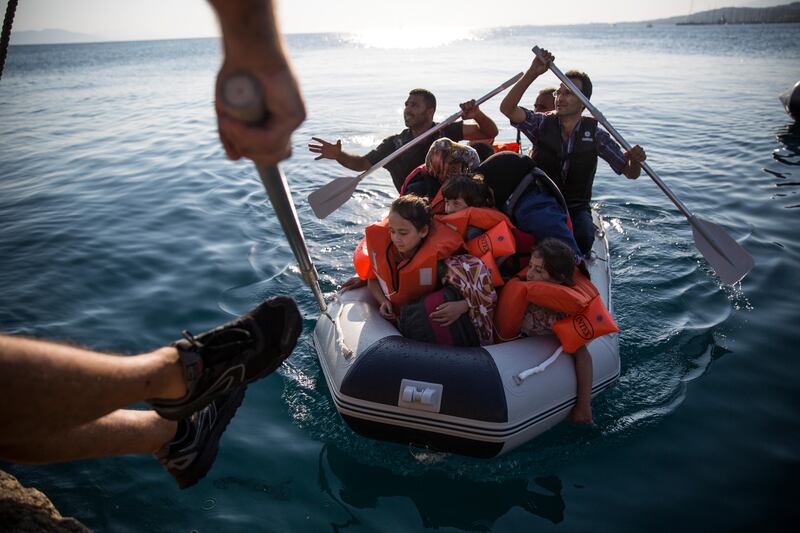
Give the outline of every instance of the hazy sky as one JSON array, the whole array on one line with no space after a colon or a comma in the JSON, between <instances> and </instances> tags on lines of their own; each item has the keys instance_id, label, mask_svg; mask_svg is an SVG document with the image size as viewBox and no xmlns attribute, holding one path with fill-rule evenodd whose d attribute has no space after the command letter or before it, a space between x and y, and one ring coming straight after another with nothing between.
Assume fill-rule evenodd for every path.
<instances>
[{"instance_id":1,"label":"hazy sky","mask_svg":"<svg viewBox=\"0 0 800 533\"><path fill-rule=\"evenodd\" d=\"M659 2L636 0L572 0L568 2L529 0L460 0L453 2L426 0L285 0L279 3L283 32L362 31L384 28L421 27L488 27L518 25L638 21L672 16L729 6L755 7L784 4L791 1L745 0L666 0ZM20 0L13 26L14 31L61 29L112 40L127 40L215 36L218 32L212 12L204 0ZM0 0L3 14L9 1Z\"/></svg>"}]
</instances>

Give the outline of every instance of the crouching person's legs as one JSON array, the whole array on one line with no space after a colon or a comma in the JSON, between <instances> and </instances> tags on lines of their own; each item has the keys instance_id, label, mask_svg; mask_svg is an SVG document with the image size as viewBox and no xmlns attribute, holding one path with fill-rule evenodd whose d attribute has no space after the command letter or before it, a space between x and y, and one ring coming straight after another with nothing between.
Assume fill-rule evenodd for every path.
<instances>
[{"instance_id":1,"label":"crouching person's legs","mask_svg":"<svg viewBox=\"0 0 800 533\"><path fill-rule=\"evenodd\" d=\"M574 236L567 226L567 219L566 212L562 206L552 194L540 191L535 185L521 196L514 209L514 221L520 229L533 235L539 242L550 237L559 239L569 245L576 254L576 260L581 255Z\"/></svg>"},{"instance_id":2,"label":"crouching person's legs","mask_svg":"<svg viewBox=\"0 0 800 533\"><path fill-rule=\"evenodd\" d=\"M586 207L578 207L580 208L570 209L570 215L573 226L574 237L582 255L588 259L591 250L594 242L595 234L594 223L592 217L590 208Z\"/></svg>"}]
</instances>

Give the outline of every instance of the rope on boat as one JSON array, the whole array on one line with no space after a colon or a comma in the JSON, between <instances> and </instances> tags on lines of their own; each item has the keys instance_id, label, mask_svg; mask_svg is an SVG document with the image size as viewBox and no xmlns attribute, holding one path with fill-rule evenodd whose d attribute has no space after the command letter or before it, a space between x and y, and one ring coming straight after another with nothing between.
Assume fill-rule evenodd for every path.
<instances>
[{"instance_id":1,"label":"rope on boat","mask_svg":"<svg viewBox=\"0 0 800 533\"><path fill-rule=\"evenodd\" d=\"M0 36L0 77L1 79L9 45L11 30L16 8L19 0L9 0L6 11L1 35Z\"/></svg>"},{"instance_id":2,"label":"rope on boat","mask_svg":"<svg viewBox=\"0 0 800 533\"><path fill-rule=\"evenodd\" d=\"M551 356L535 367L523 371L513 377L515 384L519 386L529 377L535 374L543 372L548 367L558 358L563 351L563 346L559 346Z\"/></svg>"},{"instance_id":3,"label":"rope on boat","mask_svg":"<svg viewBox=\"0 0 800 533\"><path fill-rule=\"evenodd\" d=\"M340 318L343 311L344 307L339 298L338 292L334 298L334 302L339 303L339 308L334 319L332 320L334 327L335 341L338 349L345 359L350 359L354 352L348 347L344 341L344 335L341 326L341 322Z\"/></svg>"}]
</instances>

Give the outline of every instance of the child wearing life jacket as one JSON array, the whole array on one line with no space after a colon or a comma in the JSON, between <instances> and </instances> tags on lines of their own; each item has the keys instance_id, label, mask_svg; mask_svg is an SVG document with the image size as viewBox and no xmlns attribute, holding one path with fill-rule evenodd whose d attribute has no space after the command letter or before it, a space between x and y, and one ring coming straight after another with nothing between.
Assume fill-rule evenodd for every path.
<instances>
[{"instance_id":1,"label":"child wearing life jacket","mask_svg":"<svg viewBox=\"0 0 800 533\"><path fill-rule=\"evenodd\" d=\"M372 277L368 281L368 287L379 306L379 312L385 319L394 321L400 318L398 327L407 337L420 339L416 331L406 330L403 323L416 323L414 318L400 311L408 304L419 303L443 284L453 288L460 298L452 301L442 301L426 311L429 320L447 328L466 314L475 331L476 344L488 344L492 342L493 332L491 317L496 297L489 272L480 260L468 255L453 255L463 247L463 240L458 232L433 220L427 200L413 195L405 195L394 201L385 222L367 227L367 240L372 266ZM381 241L381 235L384 240L388 232L389 242ZM418 309L413 316L419 318Z\"/></svg>"},{"instance_id":2,"label":"child wearing life jacket","mask_svg":"<svg viewBox=\"0 0 800 533\"><path fill-rule=\"evenodd\" d=\"M383 246L369 246L372 257L372 276L367 283L369 290L379 305L380 313L386 320L397 320L400 305L416 300L427 292L436 290L438 282L438 261L458 250L461 245L455 240L445 246L445 250L433 256L433 263L428 262L425 268L431 271L423 277L430 278L427 287L403 287L401 272L417 266L412 263L432 230L432 217L427 199L412 195L404 195L395 200L392 204L385 224L390 241ZM442 228L437 231L456 233L446 228ZM370 228L368 228L367 238L369 243ZM404 279L415 280L416 276Z\"/></svg>"},{"instance_id":3,"label":"child wearing life jacket","mask_svg":"<svg viewBox=\"0 0 800 533\"><path fill-rule=\"evenodd\" d=\"M449 177L442 186L441 190L442 196L445 202L444 210L445 214L449 214L456 213L470 207L481 207L490 208L494 207L494 200L490 190L481 177L460 174Z\"/></svg>"},{"instance_id":4,"label":"child wearing life jacket","mask_svg":"<svg viewBox=\"0 0 800 533\"><path fill-rule=\"evenodd\" d=\"M573 286L573 273L575 268L574 253L570 247L558 239L548 238L538 243L532 253L526 276L527 281L546 281L569 286ZM591 357L584 345L572 354L574 358L577 386L577 394L576 403L570 414L570 420L576 423L588 424L592 422L591 398L592 376L593 370ZM522 324L522 333L528 336L547 334L551 333L554 324L566 316L562 313L529 303Z\"/></svg>"}]
</instances>

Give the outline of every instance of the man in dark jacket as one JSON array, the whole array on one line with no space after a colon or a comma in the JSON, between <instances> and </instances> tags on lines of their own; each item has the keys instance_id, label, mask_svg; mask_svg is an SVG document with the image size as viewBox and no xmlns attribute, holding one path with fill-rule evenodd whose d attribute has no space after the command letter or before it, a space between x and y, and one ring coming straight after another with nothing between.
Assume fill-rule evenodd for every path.
<instances>
[{"instance_id":1,"label":"man in dark jacket","mask_svg":"<svg viewBox=\"0 0 800 533\"><path fill-rule=\"evenodd\" d=\"M548 114L534 112L518 105L526 90L536 78L547 71L553 56L545 50L545 61L535 58L528 70L503 99L499 110L510 119L511 125L517 128L528 137L536 149L534 159L537 165L557 184L565 199L573 225L575 238L582 253L587 254L591 249L594 238L594 232L590 203L598 156L606 161L617 174L623 174L630 179L636 179L641 173L641 164L646 158L644 150L635 144L630 151L624 152L605 130L601 129L594 118L582 115L584 107L580 99L562 84L556 92L555 112ZM568 71L566 75L588 99L592 95L592 84L590 78L584 72Z\"/></svg>"}]
</instances>

